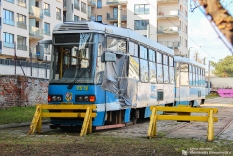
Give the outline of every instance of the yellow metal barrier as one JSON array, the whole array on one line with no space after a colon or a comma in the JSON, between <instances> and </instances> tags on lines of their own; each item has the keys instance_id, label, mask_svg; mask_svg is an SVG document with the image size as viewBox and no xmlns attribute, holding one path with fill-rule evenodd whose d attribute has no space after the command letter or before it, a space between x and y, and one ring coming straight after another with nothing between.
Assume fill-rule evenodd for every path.
<instances>
[{"instance_id":1,"label":"yellow metal barrier","mask_svg":"<svg viewBox=\"0 0 233 156\"><path fill-rule=\"evenodd\" d=\"M92 111L96 109L96 105L53 105L42 104L38 104L36 107L36 111L35 113L29 129L28 134L32 134L36 131L35 130L39 133L41 132L41 126L42 122L41 122L43 117L50 117L57 118L55 117L62 118L84 118L84 119L80 135L81 136L85 135L92 132L92 118L96 117L97 116L96 112L94 112ZM61 112L43 112L43 110L61 110ZM71 112L73 110L86 110L86 112ZM70 112L66 112L69 111L71 111Z\"/></svg>"},{"instance_id":2,"label":"yellow metal barrier","mask_svg":"<svg viewBox=\"0 0 233 156\"><path fill-rule=\"evenodd\" d=\"M148 132L148 138L155 137L156 135L157 130L156 129L156 124L157 120L174 120L187 121L191 121L208 122L207 140L211 142L214 138L214 126L213 122L217 122L218 120L218 118L213 116L213 113L217 113L218 111L218 109L214 108L200 108L182 107L174 107L156 106L151 106L150 108L152 111L152 113L150 117L150 120ZM161 111L177 113L177 115L160 115L156 114L156 111ZM208 113L208 116L190 116L191 113Z\"/></svg>"}]
</instances>

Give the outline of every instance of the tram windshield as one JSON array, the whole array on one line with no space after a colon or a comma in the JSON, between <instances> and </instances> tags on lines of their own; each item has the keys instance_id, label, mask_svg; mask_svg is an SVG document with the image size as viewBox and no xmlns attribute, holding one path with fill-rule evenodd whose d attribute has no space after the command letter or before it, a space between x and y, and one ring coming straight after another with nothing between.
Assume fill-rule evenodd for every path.
<instances>
[{"instance_id":1,"label":"tram windshield","mask_svg":"<svg viewBox=\"0 0 233 156\"><path fill-rule=\"evenodd\" d=\"M50 82L55 83L71 83L75 80L76 83L94 83L94 62L95 62L93 58L94 56L95 49L94 48L94 35L96 34L90 33L82 33L78 34L67 34L55 35L54 38L54 44L55 42L54 48L53 71L52 76Z\"/></svg>"}]
</instances>

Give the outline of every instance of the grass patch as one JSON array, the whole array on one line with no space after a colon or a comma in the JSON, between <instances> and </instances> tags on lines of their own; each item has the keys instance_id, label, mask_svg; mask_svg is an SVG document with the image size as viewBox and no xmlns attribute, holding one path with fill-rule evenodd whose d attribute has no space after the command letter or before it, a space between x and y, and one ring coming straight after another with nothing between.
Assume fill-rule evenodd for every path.
<instances>
[{"instance_id":1,"label":"grass patch","mask_svg":"<svg viewBox=\"0 0 233 156\"><path fill-rule=\"evenodd\" d=\"M67 133L62 134L44 135L39 135L17 136L4 134L0 132L0 138L4 136L4 141L0 141L0 148L4 150L2 150L1 154L6 155L78 155L83 156L92 155L127 156L137 156L166 155L170 155L174 156L182 154L182 150L190 151L194 149L194 151L198 152L203 151L222 152L226 151L228 152L232 152L233 146L232 141L226 140L214 142L207 142L204 140L182 139L160 138L154 138L150 139L142 138L124 138L112 136L96 136L95 133L84 137L80 137L75 134Z\"/></svg>"},{"instance_id":2,"label":"grass patch","mask_svg":"<svg viewBox=\"0 0 233 156\"><path fill-rule=\"evenodd\" d=\"M0 109L0 125L13 123L30 122L31 122L35 112L36 108L36 106L28 106L26 107L13 107L4 109Z\"/></svg>"}]
</instances>

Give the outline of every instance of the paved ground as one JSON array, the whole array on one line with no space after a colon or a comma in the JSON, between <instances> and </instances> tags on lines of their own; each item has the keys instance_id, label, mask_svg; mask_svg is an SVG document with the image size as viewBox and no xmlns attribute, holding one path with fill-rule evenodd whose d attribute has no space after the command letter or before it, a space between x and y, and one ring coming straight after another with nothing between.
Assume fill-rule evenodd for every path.
<instances>
[{"instance_id":1,"label":"paved ground","mask_svg":"<svg viewBox=\"0 0 233 156\"><path fill-rule=\"evenodd\" d=\"M182 122L170 121L158 121L157 124L158 133L158 137L181 138L189 138L205 140L207 137L207 123L197 122L186 123ZM221 135L219 135L219 139L226 139L233 140L233 122L231 122L233 119L233 98L217 98L213 99L208 99L202 107L214 107L218 108L219 112L216 116L218 117L219 121L214 124L214 132L216 137L222 131ZM148 126L149 124L149 119L140 122L135 125L130 125L125 127L112 130L105 130L94 132L98 135L114 135L124 137L147 137ZM26 135L29 129L29 126L23 126L25 127L11 128L11 133L16 134L22 135ZM52 133L65 133L59 129L55 130L50 129L48 124L43 124L42 130L44 135ZM225 126L229 124L229 126L224 130Z\"/></svg>"}]
</instances>

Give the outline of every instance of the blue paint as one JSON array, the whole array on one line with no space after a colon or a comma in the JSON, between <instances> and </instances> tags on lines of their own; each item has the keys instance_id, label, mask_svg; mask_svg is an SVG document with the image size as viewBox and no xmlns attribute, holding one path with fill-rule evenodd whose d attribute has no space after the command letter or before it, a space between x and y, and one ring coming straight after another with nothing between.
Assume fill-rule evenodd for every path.
<instances>
[{"instance_id":1,"label":"blue paint","mask_svg":"<svg viewBox=\"0 0 233 156\"><path fill-rule=\"evenodd\" d=\"M131 108L126 108L128 109L125 109L124 122L125 123L130 122L130 116Z\"/></svg>"},{"instance_id":2,"label":"blue paint","mask_svg":"<svg viewBox=\"0 0 233 156\"><path fill-rule=\"evenodd\" d=\"M145 108L145 111L144 118L146 118L150 117L151 113L150 106L149 106Z\"/></svg>"}]
</instances>

